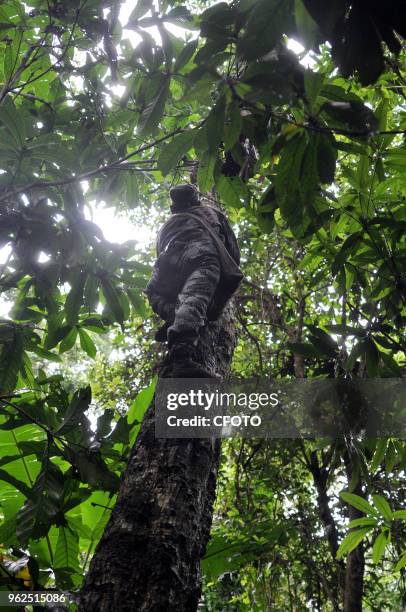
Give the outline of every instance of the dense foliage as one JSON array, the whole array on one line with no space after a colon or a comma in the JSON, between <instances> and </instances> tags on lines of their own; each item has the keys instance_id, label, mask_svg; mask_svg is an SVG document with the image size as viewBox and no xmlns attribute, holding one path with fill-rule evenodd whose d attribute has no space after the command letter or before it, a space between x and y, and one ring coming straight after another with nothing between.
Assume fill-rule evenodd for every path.
<instances>
[{"instance_id":1,"label":"dense foliage","mask_svg":"<svg viewBox=\"0 0 406 612\"><path fill-rule=\"evenodd\" d=\"M404 92L406 73L402 36L406 33L406 18L400 2L385 3L339 0L329 3L311 0L243 0L227 3L140 0L130 12L120 1L73 0L69 3L7 0L0 5L0 249L0 293L13 304L8 316L0 321L0 443L2 582L8 588L27 586L78 589L95 546L105 526L125 461L152 393L158 347L152 343L153 320L141 294L150 272L152 253L138 251L133 243L110 244L88 214L93 201L105 201L145 225L163 218L169 184L192 177L201 190L224 205L238 233L247 278L239 295L237 313L240 338L234 361L234 373L246 378L257 372L272 377L397 377L405 375L406 166ZM406 538L403 479L406 456L404 444L397 439L344 441L230 441L225 445L212 541L203 564L205 579L203 604L207 610L340 609L348 552L365 549L365 609L400 609L405 597ZM107 353L113 345L120 356L113 364ZM73 365L83 358L87 369L79 373Z\"/></svg>"}]
</instances>

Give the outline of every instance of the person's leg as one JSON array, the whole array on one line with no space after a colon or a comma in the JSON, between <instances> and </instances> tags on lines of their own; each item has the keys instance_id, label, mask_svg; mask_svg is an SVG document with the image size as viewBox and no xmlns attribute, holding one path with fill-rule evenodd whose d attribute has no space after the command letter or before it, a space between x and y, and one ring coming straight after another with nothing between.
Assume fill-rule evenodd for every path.
<instances>
[{"instance_id":1,"label":"person's leg","mask_svg":"<svg viewBox=\"0 0 406 612\"><path fill-rule=\"evenodd\" d=\"M206 324L207 318L207 309L212 300L220 279L220 265L216 256L210 254L203 257L196 261L195 265L187 278L179 295L176 303L173 322L168 331L168 339L171 346L179 340L187 339L192 341L198 337L200 328Z\"/></svg>"}]
</instances>

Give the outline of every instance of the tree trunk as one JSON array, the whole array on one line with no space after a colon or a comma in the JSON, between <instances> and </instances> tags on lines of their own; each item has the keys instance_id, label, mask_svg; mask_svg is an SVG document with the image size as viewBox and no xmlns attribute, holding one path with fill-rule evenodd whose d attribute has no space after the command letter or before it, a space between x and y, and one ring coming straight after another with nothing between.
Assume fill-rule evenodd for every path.
<instances>
[{"instance_id":1,"label":"tree trunk","mask_svg":"<svg viewBox=\"0 0 406 612\"><path fill-rule=\"evenodd\" d=\"M122 481L117 502L105 531L96 549L81 592L79 612L172 612L192 612L197 609L201 591L200 560L203 555L209 538L220 451L220 441L205 439L156 439L154 429L154 406L152 403L147 412ZM231 306L219 320L206 326L201 334L198 350L200 363L223 377L228 374L235 345L235 333ZM167 363L161 376L170 376L171 363Z\"/></svg>"},{"instance_id":2,"label":"tree trunk","mask_svg":"<svg viewBox=\"0 0 406 612\"><path fill-rule=\"evenodd\" d=\"M349 553L347 558L345 582L344 605L344 612L362 612L363 586L365 563L363 542L361 542L354 550ZM351 455L349 453L344 456L348 481L350 483L353 475L354 465ZM349 504L348 509L348 517L350 521L363 517L363 513ZM360 479L352 492L358 496L365 497L362 487Z\"/></svg>"}]
</instances>

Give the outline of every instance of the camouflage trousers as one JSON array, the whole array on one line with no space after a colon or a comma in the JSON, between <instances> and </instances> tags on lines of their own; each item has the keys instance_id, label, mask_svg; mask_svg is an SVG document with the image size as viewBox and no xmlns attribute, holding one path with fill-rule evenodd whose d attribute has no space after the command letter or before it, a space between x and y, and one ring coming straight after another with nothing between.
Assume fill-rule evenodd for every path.
<instances>
[{"instance_id":1,"label":"camouflage trousers","mask_svg":"<svg viewBox=\"0 0 406 612\"><path fill-rule=\"evenodd\" d=\"M165 259L159 263L156 285L159 289L161 274L166 278L161 278L161 282L166 284L172 276L175 291L170 298L167 292L164 309L165 313L164 319L170 324L167 335L169 346L173 346L179 342L191 345L198 337L200 328L205 325L207 318L207 312L218 286L221 272L219 259L216 247L211 241L192 241L187 244L174 243L163 255ZM176 283L180 278L179 290L176 292Z\"/></svg>"}]
</instances>

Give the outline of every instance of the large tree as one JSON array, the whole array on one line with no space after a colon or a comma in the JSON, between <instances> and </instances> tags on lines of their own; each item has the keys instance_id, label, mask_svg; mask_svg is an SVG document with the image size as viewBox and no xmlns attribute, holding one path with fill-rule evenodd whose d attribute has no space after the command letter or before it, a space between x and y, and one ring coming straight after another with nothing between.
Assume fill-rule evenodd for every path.
<instances>
[{"instance_id":1,"label":"large tree","mask_svg":"<svg viewBox=\"0 0 406 612\"><path fill-rule=\"evenodd\" d=\"M189 591L196 607L199 589L197 567L207 539L217 455L202 445L204 471L192 475L184 458L193 446L179 440L179 477L206 496L185 525L190 557L182 557L180 540L175 543L184 600L157 603L169 574L162 548L164 515L158 511L140 530L156 573L138 572L140 557L131 567L133 537L126 540L109 589L105 586L113 569L107 556L125 512L136 511L131 524L138 524L139 500L127 495L129 482L138 491L153 469L159 482L164 477L163 464L150 455L166 452L149 433L150 415L139 425L153 397L154 383L147 379L158 350L150 341L153 321L141 294L150 272L151 254L138 252L132 244L110 244L86 212L90 203L101 200L129 212L140 224L162 219L168 185L194 176L202 193L214 192L237 227L247 278L238 298L236 315L240 334L233 369L242 378L257 372L278 377L398 377L404 375L405 261L404 35L406 31L405 4L337 0L328 4L311 0L245 0L227 3L140 0L129 12L123 2L85 0L69 2L5 0L0 7L1 84L0 95L0 291L13 307L0 324L0 424L2 489L0 539L6 550L2 573L21 587L16 568L26 568L32 585L78 590L115 504L120 477L130 456L115 510L92 563L83 598L90 609L129 588L142 593L144 610L187 605ZM405 462L404 446L397 439L294 443L226 444L220 479L222 500L215 514L214 535L203 565L205 576L204 600L207 609L222 609L226 605L264 609L290 601L291 608L308 604L355 611L380 596L384 606L401 602L375 588L373 578L390 593L405 562L401 477ZM110 340L127 354L125 367L103 369L100 356ZM81 353L96 361L96 379L65 365L80 358ZM177 506L175 480L165 502L179 521L186 508ZM247 595L251 584L258 585L251 601ZM233 562L232 545L244 564ZM237 573L242 566L247 570L245 582ZM284 487L292 493L292 501L283 496ZM98 415L96 428L88 416Z\"/></svg>"}]
</instances>

